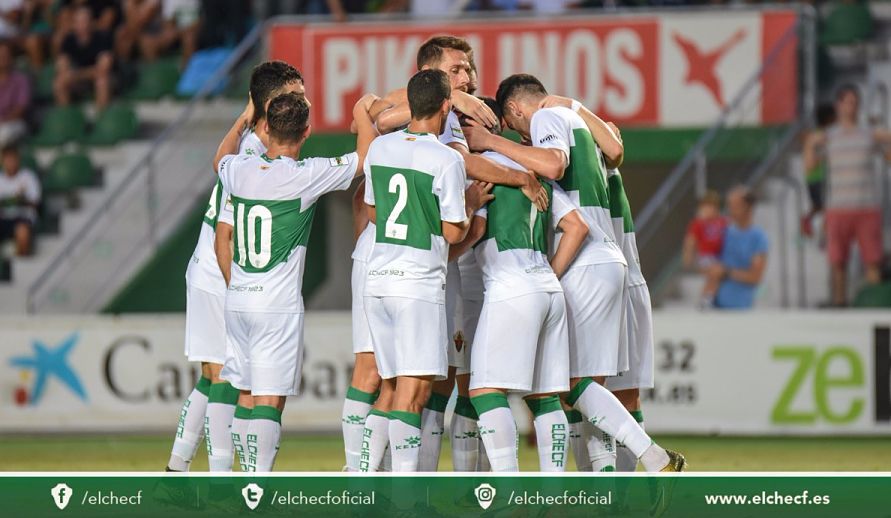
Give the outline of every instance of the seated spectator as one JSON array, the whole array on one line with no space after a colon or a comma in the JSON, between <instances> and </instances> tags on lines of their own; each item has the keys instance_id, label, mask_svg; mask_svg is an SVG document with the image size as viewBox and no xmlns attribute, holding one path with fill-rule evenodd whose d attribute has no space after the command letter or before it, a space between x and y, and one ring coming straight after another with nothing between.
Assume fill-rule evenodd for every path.
<instances>
[{"instance_id":1,"label":"seated spectator","mask_svg":"<svg viewBox=\"0 0 891 518\"><path fill-rule=\"evenodd\" d=\"M19 150L16 146L6 146L0 153L0 165L2 169L0 176L0 240L15 239L16 255L23 256L30 255L32 248L32 232L37 216L37 207L40 202L41 194L41 186L35 173L28 169L21 169Z\"/></svg>"},{"instance_id":2,"label":"seated spectator","mask_svg":"<svg viewBox=\"0 0 891 518\"><path fill-rule=\"evenodd\" d=\"M63 41L61 53L57 60L56 75L53 86L55 101L60 105L69 105L73 94L80 95L90 88L94 89L97 109L102 109L109 104L111 98L114 60L112 54L112 40L109 33L92 29L92 12L86 7L79 7L74 15L73 30Z\"/></svg>"},{"instance_id":3,"label":"seated spectator","mask_svg":"<svg viewBox=\"0 0 891 518\"><path fill-rule=\"evenodd\" d=\"M64 40L74 29L76 14L79 8L84 7L89 9L91 16L91 25L94 30L113 35L122 21L122 12L119 0L61 0L56 19L56 31L53 37L53 49L55 54L59 53Z\"/></svg>"},{"instance_id":4,"label":"seated spectator","mask_svg":"<svg viewBox=\"0 0 891 518\"><path fill-rule=\"evenodd\" d=\"M703 273L717 260L721 252L727 225L726 219L721 213L721 197L716 191L709 191L700 199L696 216L688 226L683 249L683 261L685 268L694 269Z\"/></svg>"},{"instance_id":5,"label":"seated spectator","mask_svg":"<svg viewBox=\"0 0 891 518\"><path fill-rule=\"evenodd\" d=\"M880 267L883 253L882 238L882 172L876 165L876 159L884 154L891 146L891 134L888 130L865 127L858 124L859 94L855 85L845 85L837 91L835 107L837 119L830 127L811 136L806 143L804 151L805 169L809 170L819 165L821 154L826 158L826 213L825 224L829 261L832 271L832 306L841 307L847 305L847 264L851 246L856 239L866 271L866 281L871 284L880 283Z\"/></svg>"},{"instance_id":6,"label":"seated spectator","mask_svg":"<svg viewBox=\"0 0 891 518\"><path fill-rule=\"evenodd\" d=\"M811 203L811 210L803 216L801 224L801 233L810 238L813 234L813 218L823 210L826 167L825 156L821 156L811 167L805 171L805 179ZM816 117L817 129L809 135L807 139L819 138L820 133L824 131L835 122L835 108L830 104L825 104L818 107Z\"/></svg>"},{"instance_id":7,"label":"seated spectator","mask_svg":"<svg viewBox=\"0 0 891 518\"><path fill-rule=\"evenodd\" d=\"M181 48L181 68L184 69L197 47L198 36L200 27L200 5L198 0L161 0L161 19L157 30L147 32L141 36L140 43L142 54L147 60L155 60L162 54L172 49L175 45L179 44Z\"/></svg>"},{"instance_id":8,"label":"seated spectator","mask_svg":"<svg viewBox=\"0 0 891 518\"><path fill-rule=\"evenodd\" d=\"M0 148L16 141L26 133L27 129L24 119L31 103L31 89L27 77L14 69L14 60L12 46L7 43L0 42Z\"/></svg>"},{"instance_id":9,"label":"seated spectator","mask_svg":"<svg viewBox=\"0 0 891 518\"><path fill-rule=\"evenodd\" d=\"M19 29L21 16L24 6L24 0L5 0L0 3L0 39L6 40L17 38L20 34Z\"/></svg>"},{"instance_id":10,"label":"seated spectator","mask_svg":"<svg viewBox=\"0 0 891 518\"><path fill-rule=\"evenodd\" d=\"M755 292L762 279L767 260L768 240L764 231L753 224L753 216L755 199L753 194L747 187L736 187L727 195L727 205L731 223L727 228L723 246L719 260L708 267L707 282L718 286L713 303L715 307L725 309L745 309L753 307Z\"/></svg>"},{"instance_id":11,"label":"seated spectator","mask_svg":"<svg viewBox=\"0 0 891 518\"><path fill-rule=\"evenodd\" d=\"M132 58L133 50L143 34L156 29L160 26L161 0L126 0L123 4L123 23L115 35L115 53L118 59L127 61Z\"/></svg>"},{"instance_id":12,"label":"seated spectator","mask_svg":"<svg viewBox=\"0 0 891 518\"><path fill-rule=\"evenodd\" d=\"M47 50L52 34L54 15L54 0L25 0L21 24L22 30L21 45L27 56L32 69L36 71L43 67Z\"/></svg>"}]
</instances>

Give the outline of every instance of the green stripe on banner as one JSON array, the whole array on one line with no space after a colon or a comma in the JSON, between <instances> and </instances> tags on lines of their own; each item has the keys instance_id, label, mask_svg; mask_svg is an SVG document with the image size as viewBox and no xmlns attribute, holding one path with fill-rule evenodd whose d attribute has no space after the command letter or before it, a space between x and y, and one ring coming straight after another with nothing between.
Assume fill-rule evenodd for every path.
<instances>
[{"instance_id":1,"label":"green stripe on banner","mask_svg":"<svg viewBox=\"0 0 891 518\"><path fill-rule=\"evenodd\" d=\"M370 393L362 391L352 386L350 386L347 391L346 398L351 400L368 404L373 404L376 400L378 396L378 393Z\"/></svg>"},{"instance_id":2,"label":"green stripe on banner","mask_svg":"<svg viewBox=\"0 0 891 518\"><path fill-rule=\"evenodd\" d=\"M445 412L449 397L433 392L427 402L426 407L428 409L439 412Z\"/></svg>"},{"instance_id":3,"label":"green stripe on banner","mask_svg":"<svg viewBox=\"0 0 891 518\"><path fill-rule=\"evenodd\" d=\"M230 383L223 381L211 385L208 398L208 403L221 403L231 405L236 405L240 392L239 390L233 387Z\"/></svg>"},{"instance_id":4,"label":"green stripe on banner","mask_svg":"<svg viewBox=\"0 0 891 518\"><path fill-rule=\"evenodd\" d=\"M49 476L9 473L0 475L0 498L5 516L135 516L175 518L230 515L259 516L324 516L328 518L356 516L558 516L562 517L619 516L649 516L651 510L667 517L860 517L887 516L891 475L879 472L876 476L796 473L766 476L755 474L730 475L717 473L683 476L649 476L643 473L622 478L624 489L616 491L616 474L607 477L566 474L565 478L492 474L415 474L411 477L359 476L337 473L280 474L274 477L192 476L129 476L125 473L85 474L59 472ZM214 486L213 497L209 495L211 482Z\"/></svg>"},{"instance_id":5,"label":"green stripe on banner","mask_svg":"<svg viewBox=\"0 0 891 518\"><path fill-rule=\"evenodd\" d=\"M562 412L563 410L560 400L558 396L548 396L550 397L538 398L534 398L526 399L525 401L528 407L535 417L554 412Z\"/></svg>"}]
</instances>

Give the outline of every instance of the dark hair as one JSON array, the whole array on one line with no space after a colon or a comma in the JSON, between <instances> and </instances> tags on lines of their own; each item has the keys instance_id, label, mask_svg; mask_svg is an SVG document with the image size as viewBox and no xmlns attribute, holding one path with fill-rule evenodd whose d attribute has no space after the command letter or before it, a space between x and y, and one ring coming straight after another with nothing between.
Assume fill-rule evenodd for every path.
<instances>
[{"instance_id":1,"label":"dark hair","mask_svg":"<svg viewBox=\"0 0 891 518\"><path fill-rule=\"evenodd\" d=\"M254 116L252 122L254 124L261 119L266 116L265 107L266 103L275 93L286 85L297 82L304 82L301 74L296 68L285 62L276 60L263 62L254 67L251 76L249 89L251 98L254 105Z\"/></svg>"},{"instance_id":2,"label":"dark hair","mask_svg":"<svg viewBox=\"0 0 891 518\"><path fill-rule=\"evenodd\" d=\"M266 119L269 126L269 133L271 138L279 142L292 142L300 139L308 126L310 107L304 96L292 92L278 95L273 99L269 105Z\"/></svg>"},{"instance_id":3,"label":"dark hair","mask_svg":"<svg viewBox=\"0 0 891 518\"><path fill-rule=\"evenodd\" d=\"M496 93L496 102L503 112L508 101L518 96L531 94L545 96L547 95L547 91L541 82L534 76L527 74L516 74L508 77L501 82Z\"/></svg>"},{"instance_id":4,"label":"dark hair","mask_svg":"<svg viewBox=\"0 0 891 518\"><path fill-rule=\"evenodd\" d=\"M445 100L450 99L451 89L447 75L440 70L428 69L416 73L409 81L407 88L407 95L412 119L417 120L429 118L437 113Z\"/></svg>"},{"instance_id":5,"label":"dark hair","mask_svg":"<svg viewBox=\"0 0 891 518\"><path fill-rule=\"evenodd\" d=\"M836 118L835 108L832 104L827 103L818 105L815 116L817 126L823 128L828 126L834 123Z\"/></svg>"},{"instance_id":6,"label":"dark hair","mask_svg":"<svg viewBox=\"0 0 891 518\"><path fill-rule=\"evenodd\" d=\"M836 101L840 100L845 94L849 93L853 93L859 102L860 96L860 92L858 88L855 84L851 83L844 83L837 88L835 92L835 97Z\"/></svg>"},{"instance_id":7,"label":"dark hair","mask_svg":"<svg viewBox=\"0 0 891 518\"><path fill-rule=\"evenodd\" d=\"M454 36L445 35L432 37L423 43L418 51L416 61L417 69L421 70L423 66L427 65L434 67L441 61L444 49L454 49L466 53L470 61L473 62L472 52L472 48L465 39Z\"/></svg>"}]
</instances>

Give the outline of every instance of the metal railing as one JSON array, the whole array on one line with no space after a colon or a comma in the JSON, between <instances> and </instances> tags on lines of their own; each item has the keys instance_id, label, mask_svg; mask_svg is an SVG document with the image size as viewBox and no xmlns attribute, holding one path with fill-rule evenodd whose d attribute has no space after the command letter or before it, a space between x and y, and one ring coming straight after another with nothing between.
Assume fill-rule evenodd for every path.
<instances>
[{"instance_id":1,"label":"metal railing","mask_svg":"<svg viewBox=\"0 0 891 518\"><path fill-rule=\"evenodd\" d=\"M237 69L248 64L245 58L258 50L264 24L258 24L235 48L222 67L209 77L176 118L153 141L120 182L106 194L104 200L77 231L73 232L61 248L27 289L27 313L35 313L52 301L60 302L70 299L74 292L90 309L101 303L100 297L121 274L133 274L123 271L157 251L165 231L177 226L189 208L194 206L198 190L209 191L214 179L207 153L190 157L188 138L202 126L202 118L219 115L201 109L219 83L233 76ZM165 179L172 174L183 174L194 180L191 187L167 197L173 201L161 206L159 193L166 185ZM75 279L68 279L77 274L79 269L87 269L90 261L96 261L96 268L108 268L100 282L78 286ZM123 223L130 226L128 239L114 239L114 225ZM172 171L164 167L173 163L172 157L189 166L180 171ZM111 248L115 261L102 265L102 258ZM60 282L68 282L70 286L64 289L55 289Z\"/></svg>"}]
</instances>

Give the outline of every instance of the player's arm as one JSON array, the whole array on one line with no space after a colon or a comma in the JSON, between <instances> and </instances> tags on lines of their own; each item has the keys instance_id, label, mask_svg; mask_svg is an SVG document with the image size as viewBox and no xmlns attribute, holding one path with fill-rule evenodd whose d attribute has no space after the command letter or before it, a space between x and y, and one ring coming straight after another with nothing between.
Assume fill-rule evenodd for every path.
<instances>
[{"instance_id":1,"label":"player's arm","mask_svg":"<svg viewBox=\"0 0 891 518\"><path fill-rule=\"evenodd\" d=\"M546 148L527 146L514 142L499 135L493 134L478 124L470 121L470 126L464 127L464 133L471 150L478 151L484 151L489 150L497 152L506 156L540 176L553 180L559 180L563 175L569 159L564 152L557 148Z\"/></svg>"},{"instance_id":2,"label":"player's arm","mask_svg":"<svg viewBox=\"0 0 891 518\"><path fill-rule=\"evenodd\" d=\"M227 286L229 285L231 276L231 265L233 257L232 239L233 235L233 226L218 220L215 231L215 241L214 246L219 267L225 280Z\"/></svg>"},{"instance_id":3,"label":"player's arm","mask_svg":"<svg viewBox=\"0 0 891 518\"><path fill-rule=\"evenodd\" d=\"M353 112L354 122L358 131L357 144L358 163L355 174L358 176L362 175L364 171L364 161L371 143L378 136L378 132L370 115L369 111L373 104L379 98L375 95L369 93L364 96L354 105Z\"/></svg>"},{"instance_id":4,"label":"player's arm","mask_svg":"<svg viewBox=\"0 0 891 518\"><path fill-rule=\"evenodd\" d=\"M572 109L577 112L584 121L595 141L602 151L607 168L616 168L622 164L624 157L624 147L621 139L609 124L585 107L581 103L570 98L558 96L548 96L539 104L543 108L561 106Z\"/></svg>"},{"instance_id":5,"label":"player's arm","mask_svg":"<svg viewBox=\"0 0 891 518\"><path fill-rule=\"evenodd\" d=\"M760 283L763 277L764 272L766 268L766 253L759 253L754 256L748 269L730 269L725 267L724 272L724 278L747 284L756 285Z\"/></svg>"},{"instance_id":6,"label":"player's arm","mask_svg":"<svg viewBox=\"0 0 891 518\"><path fill-rule=\"evenodd\" d=\"M548 198L547 193L538 181L535 175L509 168L486 158L469 152L466 146L453 142L448 145L460 153L464 157L467 176L477 181L520 188L524 195L541 211L548 210Z\"/></svg>"},{"instance_id":7,"label":"player's arm","mask_svg":"<svg viewBox=\"0 0 891 518\"><path fill-rule=\"evenodd\" d=\"M819 165L821 161L819 150L825 143L826 140L825 133L821 131L816 131L809 134L805 141L803 153L804 167L806 171L810 171Z\"/></svg>"},{"instance_id":8,"label":"player's arm","mask_svg":"<svg viewBox=\"0 0 891 518\"><path fill-rule=\"evenodd\" d=\"M456 260L474 246L484 234L486 229L486 218L480 216L478 211L472 218L468 232L464 240L457 244L450 246L448 256L448 261L451 262Z\"/></svg>"},{"instance_id":9,"label":"player's arm","mask_svg":"<svg viewBox=\"0 0 891 518\"><path fill-rule=\"evenodd\" d=\"M563 233L556 250L551 260L551 268L560 279L572 263L588 235L589 228L577 210L573 210L561 218L557 226L559 230Z\"/></svg>"},{"instance_id":10,"label":"player's arm","mask_svg":"<svg viewBox=\"0 0 891 518\"><path fill-rule=\"evenodd\" d=\"M451 245L456 245L462 242L468 235L472 216L484 205L495 197L490 193L493 187L492 183L474 182L464 191L464 204L465 218L459 222L442 220L442 230L444 239Z\"/></svg>"},{"instance_id":11,"label":"player's arm","mask_svg":"<svg viewBox=\"0 0 891 518\"><path fill-rule=\"evenodd\" d=\"M363 178L359 183L355 192L352 198L352 211L353 219L354 241L355 243L361 234L365 229L370 221L367 206L364 201L365 181Z\"/></svg>"},{"instance_id":12,"label":"player's arm","mask_svg":"<svg viewBox=\"0 0 891 518\"><path fill-rule=\"evenodd\" d=\"M218 171L220 160L225 156L238 153L239 144L245 131L248 129L254 113L253 104L250 98L249 98L245 108L228 131L219 145L213 161L213 169L215 173Z\"/></svg>"}]
</instances>

